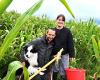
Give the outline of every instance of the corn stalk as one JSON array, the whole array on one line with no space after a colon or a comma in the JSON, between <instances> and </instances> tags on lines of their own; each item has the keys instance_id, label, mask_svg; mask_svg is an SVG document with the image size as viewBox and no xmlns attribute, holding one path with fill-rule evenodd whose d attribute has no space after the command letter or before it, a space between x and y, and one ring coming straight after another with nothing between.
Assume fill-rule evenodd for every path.
<instances>
[{"instance_id":1,"label":"corn stalk","mask_svg":"<svg viewBox=\"0 0 100 80\"><path fill-rule=\"evenodd\" d=\"M95 35L92 35L92 38L93 48L95 55L96 59L100 62L100 40L96 40L95 37Z\"/></svg>"},{"instance_id":2,"label":"corn stalk","mask_svg":"<svg viewBox=\"0 0 100 80\"><path fill-rule=\"evenodd\" d=\"M100 40L97 39L97 41L95 37L97 36L93 35L92 36L93 49L95 54L96 60L97 58L96 69L96 74L97 78L100 77Z\"/></svg>"}]
</instances>

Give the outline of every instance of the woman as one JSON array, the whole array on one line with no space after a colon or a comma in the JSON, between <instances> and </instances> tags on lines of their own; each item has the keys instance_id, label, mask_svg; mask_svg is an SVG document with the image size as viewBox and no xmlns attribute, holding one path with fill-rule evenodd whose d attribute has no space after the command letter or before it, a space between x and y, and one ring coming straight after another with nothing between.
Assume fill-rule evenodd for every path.
<instances>
[{"instance_id":1,"label":"woman","mask_svg":"<svg viewBox=\"0 0 100 80\"><path fill-rule=\"evenodd\" d=\"M65 16L62 14L61 14L57 16L56 21L56 29L55 27L56 32L56 36L54 42L54 46L52 54L53 52L53 56L55 56L58 51L62 48L64 49L63 54L62 52L61 61L60 59L59 64L54 63L56 64L54 64L52 70L53 68L53 80L56 80L57 78L57 74L59 73L61 77L61 79L59 80L66 80L65 73L65 69L69 67L69 58L72 59L74 59L74 55L75 55L74 49L73 38L71 33L69 29L65 27Z\"/></svg>"}]
</instances>

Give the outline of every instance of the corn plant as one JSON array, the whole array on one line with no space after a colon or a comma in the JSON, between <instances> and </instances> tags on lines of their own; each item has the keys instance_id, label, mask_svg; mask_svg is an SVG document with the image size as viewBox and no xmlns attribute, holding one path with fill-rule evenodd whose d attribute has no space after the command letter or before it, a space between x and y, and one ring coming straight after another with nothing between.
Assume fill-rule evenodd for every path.
<instances>
[{"instance_id":1,"label":"corn plant","mask_svg":"<svg viewBox=\"0 0 100 80\"><path fill-rule=\"evenodd\" d=\"M44 0L42 0L40 1L34 5L21 16L18 18L15 25L7 35L4 40L4 41L1 46L0 49L0 61L4 55L4 54L13 40L17 35L18 33L21 29L22 23L23 25L25 21L34 13L38 10L41 5L43 1ZM14 75L15 77L15 72L14 74L15 71L16 69L15 69L12 71L7 73L9 74L3 79L6 80L11 80L15 78ZM13 74L10 75L9 73L12 73L13 72ZM15 67L17 68L17 66ZM8 77L7 78L7 76L8 76Z\"/></svg>"},{"instance_id":2,"label":"corn plant","mask_svg":"<svg viewBox=\"0 0 100 80\"><path fill-rule=\"evenodd\" d=\"M92 37L93 49L94 50L96 59L100 62L100 40L97 40L95 39L95 35L92 35Z\"/></svg>"},{"instance_id":3,"label":"corn plant","mask_svg":"<svg viewBox=\"0 0 100 80\"><path fill-rule=\"evenodd\" d=\"M41 5L43 1L44 0L39 1L37 4L34 5L21 16L18 18L15 25L9 33L10 34L6 34L8 35L6 36L3 43L0 48L0 60L4 55L4 54L13 40L17 35L18 33L21 29L22 23L23 25L25 21L34 13L38 10Z\"/></svg>"},{"instance_id":4,"label":"corn plant","mask_svg":"<svg viewBox=\"0 0 100 80\"><path fill-rule=\"evenodd\" d=\"M90 75L92 76L95 72L96 71L95 67L97 62L94 55L95 55L93 48L91 37L92 35L96 35L96 38L99 38L100 36L100 27L97 27L98 25L97 26L93 19L90 19L86 21L79 20L81 21L76 21L76 22L72 20L66 23L67 26L69 26L72 32L74 37L74 41L76 54L76 62L75 67L78 68L82 68L86 69L87 74L86 75L86 80L91 80Z\"/></svg>"},{"instance_id":5,"label":"corn plant","mask_svg":"<svg viewBox=\"0 0 100 80\"><path fill-rule=\"evenodd\" d=\"M97 74L97 77L100 77L100 40L98 38L97 40L95 35L92 35L92 40L93 48L95 55L95 56L97 60L96 66L95 66Z\"/></svg>"},{"instance_id":6,"label":"corn plant","mask_svg":"<svg viewBox=\"0 0 100 80\"><path fill-rule=\"evenodd\" d=\"M16 69L17 71L19 68L23 68L23 72L25 75L24 76L24 80L28 80L29 78L28 70L24 67L22 66L21 62L17 61L13 61L15 62L10 63L8 68L8 72L6 76L6 77L3 78L3 80L15 80ZM26 76L26 74L27 74L27 75Z\"/></svg>"},{"instance_id":7,"label":"corn plant","mask_svg":"<svg viewBox=\"0 0 100 80\"><path fill-rule=\"evenodd\" d=\"M96 71L97 62L94 55L95 55L93 48L93 46L91 38L92 35L96 35L96 39L100 40L100 39L98 39L100 36L100 27L96 27L99 25L96 25L94 21L91 19L85 22L81 20L78 23L76 20L76 23L73 21L72 20L67 22L66 25L66 26L70 28L73 34L74 39L75 43L74 41L76 52L76 60L75 64L70 65L73 67L73 66L77 68L82 68L86 69L86 80L91 80L90 75L92 76L97 70ZM19 51L24 44L38 37L39 37L44 34L45 30L51 27L51 28L55 26L54 23L55 22L48 19L49 18L43 17L44 16L38 17L32 16L23 26L21 30L18 35L14 39L10 47L9 46L9 50L5 53L7 54L2 59L2 61L0 61L0 74L4 74L3 73L2 70L4 71L8 68L6 67L5 69L5 64L6 66L11 62L16 60L20 60L19 59L20 52ZM4 28L2 31L7 34L7 31L6 33L5 29L9 31L12 29L8 27L10 27L12 26L8 23L12 23L12 25L14 25L18 17L21 16L21 15L14 12L8 12L10 13L6 13L2 15L4 19L3 20L7 23L2 26L7 26L7 28ZM6 16L10 15L9 16L9 17ZM1 78L2 75L0 75ZM8 21L7 19L8 17ZM39 31L38 29L39 27ZM17 57L18 59L16 59Z\"/></svg>"}]
</instances>

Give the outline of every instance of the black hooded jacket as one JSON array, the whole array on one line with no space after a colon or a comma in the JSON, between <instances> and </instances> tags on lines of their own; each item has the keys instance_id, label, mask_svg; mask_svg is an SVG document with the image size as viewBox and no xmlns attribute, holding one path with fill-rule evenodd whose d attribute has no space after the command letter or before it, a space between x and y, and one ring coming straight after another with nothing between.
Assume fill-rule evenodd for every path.
<instances>
[{"instance_id":1,"label":"black hooded jacket","mask_svg":"<svg viewBox=\"0 0 100 80\"><path fill-rule=\"evenodd\" d=\"M38 51L38 59L39 67L41 67L45 65L45 64L49 62L51 54L53 47L53 43L47 43L46 37L44 36L40 38L36 38L38 39L32 41L24 46L21 51L21 60L24 61L25 61L24 55L25 51L24 47L25 49L25 46L28 46L33 45L33 46L36 50L37 53Z\"/></svg>"},{"instance_id":2,"label":"black hooded jacket","mask_svg":"<svg viewBox=\"0 0 100 80\"><path fill-rule=\"evenodd\" d=\"M56 29L55 27L56 32L56 36L54 42L54 46L52 54L53 55L57 54L57 53L62 47L64 50L62 54L62 55L67 54L69 54L69 57L74 57L75 56L74 45L73 38L70 30L69 29L64 27L65 28L60 29Z\"/></svg>"}]
</instances>

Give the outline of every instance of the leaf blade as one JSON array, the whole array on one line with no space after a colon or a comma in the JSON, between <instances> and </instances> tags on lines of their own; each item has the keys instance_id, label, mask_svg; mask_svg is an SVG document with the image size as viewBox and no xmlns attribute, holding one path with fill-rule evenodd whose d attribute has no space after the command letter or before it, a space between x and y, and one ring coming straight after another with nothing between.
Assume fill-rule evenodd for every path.
<instances>
[{"instance_id":1,"label":"leaf blade","mask_svg":"<svg viewBox=\"0 0 100 80\"><path fill-rule=\"evenodd\" d=\"M11 4L12 0L0 0L0 15L5 11L7 7Z\"/></svg>"},{"instance_id":2,"label":"leaf blade","mask_svg":"<svg viewBox=\"0 0 100 80\"><path fill-rule=\"evenodd\" d=\"M2 80L15 80L15 76L16 70L19 70L17 69L22 68L22 64L18 61L13 61L15 62L10 63L8 69L8 71L6 77Z\"/></svg>"},{"instance_id":3,"label":"leaf blade","mask_svg":"<svg viewBox=\"0 0 100 80\"><path fill-rule=\"evenodd\" d=\"M66 8L70 14L71 14L74 19L75 17L68 4L65 0L59 0Z\"/></svg>"},{"instance_id":4,"label":"leaf blade","mask_svg":"<svg viewBox=\"0 0 100 80\"><path fill-rule=\"evenodd\" d=\"M29 80L29 73L26 67L23 67L24 79L25 80Z\"/></svg>"},{"instance_id":5,"label":"leaf blade","mask_svg":"<svg viewBox=\"0 0 100 80\"><path fill-rule=\"evenodd\" d=\"M100 57L99 54L98 45L95 39L95 35L92 35L92 40L93 48L95 55L97 59Z\"/></svg>"}]
</instances>

